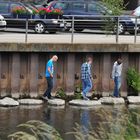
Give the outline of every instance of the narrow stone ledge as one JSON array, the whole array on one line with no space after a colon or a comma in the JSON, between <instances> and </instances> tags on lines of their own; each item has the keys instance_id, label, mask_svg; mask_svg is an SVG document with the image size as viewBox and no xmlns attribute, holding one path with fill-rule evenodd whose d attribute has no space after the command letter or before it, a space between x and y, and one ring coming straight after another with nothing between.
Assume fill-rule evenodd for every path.
<instances>
[{"instance_id":1,"label":"narrow stone ledge","mask_svg":"<svg viewBox=\"0 0 140 140\"><path fill-rule=\"evenodd\" d=\"M0 106L18 106L19 104L20 103L12 98L6 97L0 100Z\"/></svg>"},{"instance_id":2,"label":"narrow stone ledge","mask_svg":"<svg viewBox=\"0 0 140 140\"><path fill-rule=\"evenodd\" d=\"M42 100L34 99L21 99L17 101L22 105L39 105L43 103L43 101Z\"/></svg>"},{"instance_id":3,"label":"narrow stone ledge","mask_svg":"<svg viewBox=\"0 0 140 140\"><path fill-rule=\"evenodd\" d=\"M129 104L140 104L140 96L129 96L127 97Z\"/></svg>"},{"instance_id":4,"label":"narrow stone ledge","mask_svg":"<svg viewBox=\"0 0 140 140\"><path fill-rule=\"evenodd\" d=\"M64 106L65 105L65 101L61 99L50 99L52 100L48 100L48 104L54 106Z\"/></svg>"},{"instance_id":5,"label":"narrow stone ledge","mask_svg":"<svg viewBox=\"0 0 140 140\"><path fill-rule=\"evenodd\" d=\"M71 105L80 106L87 107L85 106L89 107L92 106L101 105L101 101L100 100L96 101L91 100L87 101L89 100L73 100L68 103Z\"/></svg>"},{"instance_id":6,"label":"narrow stone ledge","mask_svg":"<svg viewBox=\"0 0 140 140\"><path fill-rule=\"evenodd\" d=\"M101 103L104 104L110 105L119 104L125 104L125 100L122 98L118 98L108 97L104 97L100 99Z\"/></svg>"}]
</instances>

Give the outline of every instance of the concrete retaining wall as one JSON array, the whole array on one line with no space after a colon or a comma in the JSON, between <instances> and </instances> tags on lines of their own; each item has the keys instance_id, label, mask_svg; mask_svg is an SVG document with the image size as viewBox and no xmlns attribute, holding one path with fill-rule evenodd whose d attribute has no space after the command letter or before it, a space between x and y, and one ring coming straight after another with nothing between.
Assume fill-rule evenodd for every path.
<instances>
[{"instance_id":1,"label":"concrete retaining wall","mask_svg":"<svg viewBox=\"0 0 140 140\"><path fill-rule=\"evenodd\" d=\"M80 85L80 66L84 61L87 56L93 57L93 65L92 72L95 76L94 83L94 89L101 94L106 95L112 92L113 88L113 82L110 77L113 63L117 58L117 57L121 56L124 62L123 76L122 85L122 94L126 95L127 90L126 79L126 72L129 67L134 67L140 71L140 53L137 52L138 51L140 52L139 45L117 45L109 44L103 45L81 44L83 45L77 44L73 45L67 44L24 44L0 44L0 96L11 95L14 97L19 97L20 95L24 96L25 95L30 95L31 97L35 97L41 94L43 94L46 88L45 70L45 66L47 61L53 54L58 54L59 60L57 64L55 64L54 89L55 92L59 88L63 88L69 93L73 92L76 85Z\"/></svg>"}]
</instances>

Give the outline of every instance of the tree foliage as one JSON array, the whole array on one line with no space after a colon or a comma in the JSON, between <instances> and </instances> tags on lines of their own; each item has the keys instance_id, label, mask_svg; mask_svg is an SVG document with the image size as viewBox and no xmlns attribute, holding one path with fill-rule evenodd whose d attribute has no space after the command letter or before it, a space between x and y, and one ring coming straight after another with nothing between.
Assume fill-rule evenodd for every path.
<instances>
[{"instance_id":1,"label":"tree foliage","mask_svg":"<svg viewBox=\"0 0 140 140\"><path fill-rule=\"evenodd\" d=\"M112 11L112 15L121 15L124 8L124 4L123 6L124 1L122 0L102 0L102 1L108 9Z\"/></svg>"}]
</instances>

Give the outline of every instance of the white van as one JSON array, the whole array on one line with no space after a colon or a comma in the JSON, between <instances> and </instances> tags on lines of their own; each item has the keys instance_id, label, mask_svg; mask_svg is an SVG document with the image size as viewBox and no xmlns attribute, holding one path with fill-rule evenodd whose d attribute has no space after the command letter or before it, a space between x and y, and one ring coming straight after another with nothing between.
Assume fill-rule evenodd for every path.
<instances>
[{"instance_id":1,"label":"white van","mask_svg":"<svg viewBox=\"0 0 140 140\"><path fill-rule=\"evenodd\" d=\"M1 14L0 17L0 30L4 30L5 29L7 24L3 16Z\"/></svg>"}]
</instances>

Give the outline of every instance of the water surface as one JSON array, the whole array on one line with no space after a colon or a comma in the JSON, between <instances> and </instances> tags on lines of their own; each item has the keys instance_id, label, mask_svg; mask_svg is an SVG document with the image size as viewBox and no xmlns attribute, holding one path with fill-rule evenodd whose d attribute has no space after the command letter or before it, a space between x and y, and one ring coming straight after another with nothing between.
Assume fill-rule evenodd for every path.
<instances>
[{"instance_id":1,"label":"water surface","mask_svg":"<svg viewBox=\"0 0 140 140\"><path fill-rule=\"evenodd\" d=\"M125 105L109 106L98 106L91 108L83 108L71 106L66 105L65 107L55 107L49 106L45 105L35 106L27 106L11 107L5 108L7 107L0 107L0 140L5 140L7 139L7 135L13 132L18 128L15 127L19 124L27 122L25 121L34 120L40 120L52 126L57 129L62 136L64 140L74 140L73 136L65 134L68 132L73 131L73 127L75 127L75 123L77 123L81 125L84 125L87 129L87 131L90 123L92 125L91 126L96 128L99 122L103 121L98 117L97 112L100 113L100 110L105 109L103 110L109 111L111 115L115 118L120 114L124 115L125 114L129 112L126 112L127 108L131 111L128 113L135 112L136 112L140 114L140 105L131 105L127 107Z\"/></svg>"}]
</instances>

